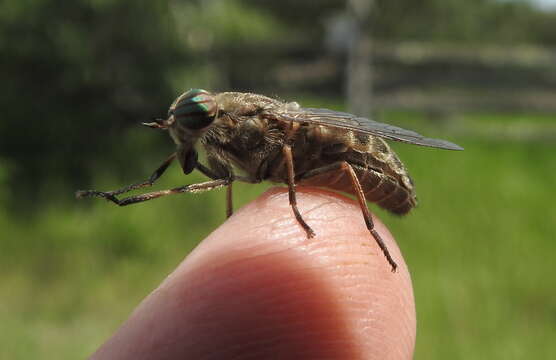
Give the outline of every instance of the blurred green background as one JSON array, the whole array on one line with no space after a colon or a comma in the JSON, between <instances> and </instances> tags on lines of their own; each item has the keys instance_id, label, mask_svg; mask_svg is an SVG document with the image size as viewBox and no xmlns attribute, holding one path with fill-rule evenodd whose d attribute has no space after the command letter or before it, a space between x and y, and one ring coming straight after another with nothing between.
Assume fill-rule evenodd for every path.
<instances>
[{"instance_id":1,"label":"blurred green background","mask_svg":"<svg viewBox=\"0 0 556 360\"><path fill-rule=\"evenodd\" d=\"M138 126L139 122L164 115L175 96L192 87L220 91L252 91L311 106L347 110L458 143L467 149L459 153L392 144L415 178L421 207L401 220L373 207L395 234L413 274L418 316L416 359L556 359L556 273L552 257L556 251L556 159L556 10L526 1L468 0L377 1L340 0L268 2L231 0L180 1L144 0L7 0L0 3L1 122L0 129L0 359L58 358L65 359L83 358L95 350L199 241L225 220L224 192L176 196L122 209L99 200L74 200L73 191L84 188L113 189L146 178L174 148L167 134ZM201 175L184 176L175 164L155 187L160 189L203 180ZM236 208L258 196L268 185L235 187Z\"/></svg>"}]
</instances>

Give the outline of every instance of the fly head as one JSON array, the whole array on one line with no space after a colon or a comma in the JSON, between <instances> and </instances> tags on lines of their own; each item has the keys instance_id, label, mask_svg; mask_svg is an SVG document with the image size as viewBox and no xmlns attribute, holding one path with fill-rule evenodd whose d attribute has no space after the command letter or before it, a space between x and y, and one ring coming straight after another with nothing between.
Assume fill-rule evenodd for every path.
<instances>
[{"instance_id":1,"label":"fly head","mask_svg":"<svg viewBox=\"0 0 556 360\"><path fill-rule=\"evenodd\" d=\"M168 112L168 117L167 121L170 134L178 146L177 153L179 161L185 174L191 173L195 168L197 164L197 153L194 147L197 141L210 127L213 123L217 115L218 107L214 96L210 93L204 90L198 89L191 89L178 97L171 106Z\"/></svg>"}]
</instances>

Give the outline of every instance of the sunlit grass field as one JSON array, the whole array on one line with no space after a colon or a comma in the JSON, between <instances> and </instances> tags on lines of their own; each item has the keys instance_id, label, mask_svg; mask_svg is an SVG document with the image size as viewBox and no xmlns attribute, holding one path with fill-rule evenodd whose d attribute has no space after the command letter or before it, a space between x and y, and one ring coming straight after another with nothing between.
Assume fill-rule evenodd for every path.
<instances>
[{"instance_id":1,"label":"sunlit grass field","mask_svg":"<svg viewBox=\"0 0 556 360\"><path fill-rule=\"evenodd\" d=\"M432 136L446 137L465 147L465 152L440 151L402 144L393 145L410 170L417 187L420 204L418 209L405 218L393 217L371 206L389 227L399 243L412 272L418 315L417 359L547 359L556 357L556 269L553 258L556 253L556 144L548 142L520 141L469 135L447 135L424 122L411 124L409 117L385 114L381 120L413 128ZM86 357L110 335L135 307L182 259L194 246L225 219L224 192L174 196L122 209L100 200L74 200L72 188L58 198L37 200L29 216L13 215L4 206L0 206L0 334L0 359L56 358L71 359ZM100 189L112 189L147 176L150 169L125 179L114 179L100 169L94 182ZM184 178L175 163L155 188L166 188L202 180L197 174ZM236 206L241 206L263 192L269 185L239 185L234 187ZM512 123L516 118L495 116L492 121ZM0 190L0 200L10 191L4 185ZM478 118L466 117L461 122L478 123ZM481 116L480 123L488 123L488 116Z\"/></svg>"}]
</instances>

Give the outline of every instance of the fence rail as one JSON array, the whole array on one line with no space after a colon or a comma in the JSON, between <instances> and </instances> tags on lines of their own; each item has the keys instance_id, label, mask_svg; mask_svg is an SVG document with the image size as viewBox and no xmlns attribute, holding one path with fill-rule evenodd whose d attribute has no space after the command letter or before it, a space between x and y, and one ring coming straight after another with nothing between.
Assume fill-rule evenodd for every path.
<instances>
[{"instance_id":1,"label":"fence rail","mask_svg":"<svg viewBox=\"0 0 556 360\"><path fill-rule=\"evenodd\" d=\"M505 111L523 111L556 113L556 49L552 49L527 45L508 47L499 46L443 45L423 43L404 43L394 44L377 42L370 45L373 88L373 105L377 108L397 108L440 111L473 111L482 110ZM329 52L317 46L308 46L300 44L258 46L254 48L226 49L227 58L222 65L223 74L232 74L227 82L231 87L249 89L265 90L271 93L293 91L309 91L317 94L343 96L346 62L345 55Z\"/></svg>"}]
</instances>

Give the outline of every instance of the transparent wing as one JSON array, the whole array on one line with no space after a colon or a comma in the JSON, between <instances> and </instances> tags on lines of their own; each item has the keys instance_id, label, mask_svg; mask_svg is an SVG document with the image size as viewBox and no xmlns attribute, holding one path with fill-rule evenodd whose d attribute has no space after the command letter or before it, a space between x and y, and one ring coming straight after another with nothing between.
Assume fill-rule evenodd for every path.
<instances>
[{"instance_id":1,"label":"transparent wing","mask_svg":"<svg viewBox=\"0 0 556 360\"><path fill-rule=\"evenodd\" d=\"M424 137L416 132L387 124L378 122L365 118L356 116L352 114L325 109L315 108L299 108L281 112L278 117L291 121L305 123L311 123L338 128L347 129L362 133L373 135L392 140L429 147L453 150L463 150L463 148L455 144L445 140Z\"/></svg>"}]
</instances>

